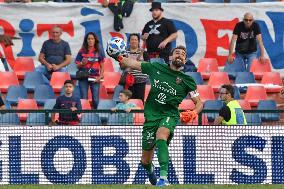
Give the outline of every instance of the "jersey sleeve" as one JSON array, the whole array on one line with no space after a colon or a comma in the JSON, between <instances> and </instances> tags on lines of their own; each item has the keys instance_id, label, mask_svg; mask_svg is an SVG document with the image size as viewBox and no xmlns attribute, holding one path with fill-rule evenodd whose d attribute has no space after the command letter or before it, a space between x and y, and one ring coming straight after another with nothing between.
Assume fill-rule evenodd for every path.
<instances>
[{"instance_id":1,"label":"jersey sleeve","mask_svg":"<svg viewBox=\"0 0 284 189\"><path fill-rule=\"evenodd\" d=\"M177 32L176 28L172 21L170 19L167 24L167 25L168 34L170 35Z\"/></svg>"},{"instance_id":2,"label":"jersey sleeve","mask_svg":"<svg viewBox=\"0 0 284 189\"><path fill-rule=\"evenodd\" d=\"M255 22L255 26L254 29L255 35L257 35L261 34L261 30L259 25L257 25L259 24Z\"/></svg>"},{"instance_id":3,"label":"jersey sleeve","mask_svg":"<svg viewBox=\"0 0 284 189\"><path fill-rule=\"evenodd\" d=\"M155 67L151 64L153 63L143 62L141 64L141 69L143 74L145 74L150 75L154 68Z\"/></svg>"},{"instance_id":4,"label":"jersey sleeve","mask_svg":"<svg viewBox=\"0 0 284 189\"><path fill-rule=\"evenodd\" d=\"M234 26L233 34L235 35L239 35L240 31L240 24L236 24L235 28Z\"/></svg>"},{"instance_id":5,"label":"jersey sleeve","mask_svg":"<svg viewBox=\"0 0 284 189\"><path fill-rule=\"evenodd\" d=\"M231 114L230 110L228 106L224 106L220 109L219 114L219 116L223 117L226 122L228 122L231 118Z\"/></svg>"}]
</instances>

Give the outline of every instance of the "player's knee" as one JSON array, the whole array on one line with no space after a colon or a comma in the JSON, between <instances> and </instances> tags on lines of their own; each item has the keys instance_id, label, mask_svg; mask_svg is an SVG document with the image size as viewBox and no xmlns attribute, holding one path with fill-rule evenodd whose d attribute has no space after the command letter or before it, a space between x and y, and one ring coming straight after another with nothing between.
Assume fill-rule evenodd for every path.
<instances>
[{"instance_id":1,"label":"player's knee","mask_svg":"<svg viewBox=\"0 0 284 189\"><path fill-rule=\"evenodd\" d=\"M166 140L167 141L170 134L170 133L169 129L165 128L161 128L157 131L156 135L156 139L159 140Z\"/></svg>"}]
</instances>

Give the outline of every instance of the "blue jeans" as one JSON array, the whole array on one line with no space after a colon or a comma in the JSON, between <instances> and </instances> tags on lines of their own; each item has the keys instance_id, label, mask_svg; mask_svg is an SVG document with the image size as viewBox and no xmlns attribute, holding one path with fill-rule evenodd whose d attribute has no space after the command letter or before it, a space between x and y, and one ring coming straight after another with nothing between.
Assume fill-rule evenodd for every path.
<instances>
[{"instance_id":1,"label":"blue jeans","mask_svg":"<svg viewBox=\"0 0 284 189\"><path fill-rule=\"evenodd\" d=\"M92 100L94 109L97 109L98 104L99 100L99 95L100 83L90 82L86 79L82 80L78 80L79 90L80 88L81 98L84 99L88 99L88 90L90 85L90 89L92 94Z\"/></svg>"},{"instance_id":2,"label":"blue jeans","mask_svg":"<svg viewBox=\"0 0 284 189\"><path fill-rule=\"evenodd\" d=\"M250 69L253 59L256 59L257 57L257 52L255 52L247 54L241 54L237 52L236 53L236 57L235 61L238 62L243 61L246 69L249 73Z\"/></svg>"},{"instance_id":3,"label":"blue jeans","mask_svg":"<svg viewBox=\"0 0 284 189\"><path fill-rule=\"evenodd\" d=\"M51 77L52 72L48 71L45 65L42 65L38 66L35 70L35 71L40 72L43 76L44 82L48 84L49 84L49 81ZM56 71L59 72L67 72L67 68L65 67L63 67L58 70Z\"/></svg>"}]
</instances>

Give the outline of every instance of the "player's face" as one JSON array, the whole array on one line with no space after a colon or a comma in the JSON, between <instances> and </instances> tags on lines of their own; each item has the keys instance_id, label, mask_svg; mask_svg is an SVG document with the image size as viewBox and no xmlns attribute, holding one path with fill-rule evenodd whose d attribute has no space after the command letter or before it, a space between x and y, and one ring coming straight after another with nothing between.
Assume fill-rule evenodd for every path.
<instances>
[{"instance_id":1,"label":"player's face","mask_svg":"<svg viewBox=\"0 0 284 189\"><path fill-rule=\"evenodd\" d=\"M95 43L95 37L93 35L89 35L87 39L88 46L90 47L94 47Z\"/></svg>"},{"instance_id":2,"label":"player's face","mask_svg":"<svg viewBox=\"0 0 284 189\"><path fill-rule=\"evenodd\" d=\"M225 88L221 88L219 92L220 96L220 98L222 101L226 101L228 97L228 93L226 89Z\"/></svg>"},{"instance_id":3,"label":"player's face","mask_svg":"<svg viewBox=\"0 0 284 189\"><path fill-rule=\"evenodd\" d=\"M120 92L119 97L120 102L124 103L127 102L128 98L125 94L121 93Z\"/></svg>"},{"instance_id":4,"label":"player's face","mask_svg":"<svg viewBox=\"0 0 284 189\"><path fill-rule=\"evenodd\" d=\"M139 40L137 36L131 36L130 41L130 48L137 49L139 45Z\"/></svg>"},{"instance_id":5,"label":"player's face","mask_svg":"<svg viewBox=\"0 0 284 189\"><path fill-rule=\"evenodd\" d=\"M186 62L186 52L182 49L175 49L172 56L172 64L176 66L176 67L180 67L183 66Z\"/></svg>"},{"instance_id":6,"label":"player's face","mask_svg":"<svg viewBox=\"0 0 284 189\"><path fill-rule=\"evenodd\" d=\"M243 20L246 28L250 28L251 27L254 20L252 15L245 15Z\"/></svg>"},{"instance_id":7,"label":"player's face","mask_svg":"<svg viewBox=\"0 0 284 189\"><path fill-rule=\"evenodd\" d=\"M159 9L153 9L152 12L152 18L155 20L160 18L162 14L162 11Z\"/></svg>"},{"instance_id":8,"label":"player's face","mask_svg":"<svg viewBox=\"0 0 284 189\"><path fill-rule=\"evenodd\" d=\"M64 88L65 86L65 92L67 95L71 95L73 93L74 87L73 85L68 83L69 84L65 84Z\"/></svg>"},{"instance_id":9,"label":"player's face","mask_svg":"<svg viewBox=\"0 0 284 189\"><path fill-rule=\"evenodd\" d=\"M59 40L62 33L61 29L56 27L52 29L52 39L55 40Z\"/></svg>"}]
</instances>

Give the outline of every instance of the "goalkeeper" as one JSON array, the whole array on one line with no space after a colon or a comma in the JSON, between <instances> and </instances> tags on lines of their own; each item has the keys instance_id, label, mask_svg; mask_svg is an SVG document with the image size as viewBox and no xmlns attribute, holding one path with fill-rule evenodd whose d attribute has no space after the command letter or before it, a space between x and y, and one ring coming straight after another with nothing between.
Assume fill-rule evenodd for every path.
<instances>
[{"instance_id":1,"label":"goalkeeper","mask_svg":"<svg viewBox=\"0 0 284 189\"><path fill-rule=\"evenodd\" d=\"M196 90L196 84L190 76L184 74L181 70L186 62L186 48L182 46L178 46L172 50L172 60L169 65L154 63L145 63L134 60L130 58L126 58L121 56L113 57L119 61L121 67L128 67L136 70L140 70L145 74L149 75L151 86L150 92L145 104L144 114L145 116L145 121L142 133L142 156L141 161L142 165L148 173L150 183L154 185L161 186L169 185L167 178L168 174L169 155L168 146L174 134L174 130L180 118L182 122L189 122L193 121L201 110L203 106L200 100L198 92ZM189 94L196 106L194 110L183 112L179 115L178 107L181 101ZM160 176L159 181L157 181L152 160L155 148L157 148L157 154L160 167Z\"/></svg>"}]
</instances>

